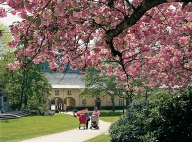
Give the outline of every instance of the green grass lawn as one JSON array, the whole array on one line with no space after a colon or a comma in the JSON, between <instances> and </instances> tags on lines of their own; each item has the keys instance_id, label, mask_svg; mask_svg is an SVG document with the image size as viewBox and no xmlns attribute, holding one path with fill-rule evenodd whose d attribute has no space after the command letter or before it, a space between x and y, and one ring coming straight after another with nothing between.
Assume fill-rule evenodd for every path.
<instances>
[{"instance_id":1,"label":"green grass lawn","mask_svg":"<svg viewBox=\"0 0 192 142\"><path fill-rule=\"evenodd\" d=\"M58 113L60 114L56 114L53 116L30 116L17 119L0 120L0 142L17 142L21 140L27 139L39 136L51 134L65 131L73 129L78 127L79 123L78 119L70 115L64 114Z\"/></svg>"},{"instance_id":2,"label":"green grass lawn","mask_svg":"<svg viewBox=\"0 0 192 142\"><path fill-rule=\"evenodd\" d=\"M66 114L57 113L53 116L30 116L17 119L14 119L0 120L0 142L18 142L18 141L31 138L50 134L61 132L77 128L79 124L79 120L76 118L70 115ZM101 112L100 119L101 120L108 122L113 122L117 120L122 113L120 112L111 112L107 111L105 112ZM86 142L101 142L99 141L105 142L109 142L109 136L104 134L94 138Z\"/></svg>"},{"instance_id":3,"label":"green grass lawn","mask_svg":"<svg viewBox=\"0 0 192 142\"><path fill-rule=\"evenodd\" d=\"M99 119L106 122L114 122L118 120L119 116L112 116L110 117L100 117Z\"/></svg>"},{"instance_id":4,"label":"green grass lawn","mask_svg":"<svg viewBox=\"0 0 192 142\"><path fill-rule=\"evenodd\" d=\"M123 114L121 111L113 111L115 112L111 111L105 111L101 112L100 116L100 120L102 120L108 122L113 122L117 121L119 117Z\"/></svg>"},{"instance_id":5,"label":"green grass lawn","mask_svg":"<svg viewBox=\"0 0 192 142\"><path fill-rule=\"evenodd\" d=\"M84 142L110 142L110 138L109 135L103 134L102 134L98 136L93 138L86 141Z\"/></svg>"}]
</instances>

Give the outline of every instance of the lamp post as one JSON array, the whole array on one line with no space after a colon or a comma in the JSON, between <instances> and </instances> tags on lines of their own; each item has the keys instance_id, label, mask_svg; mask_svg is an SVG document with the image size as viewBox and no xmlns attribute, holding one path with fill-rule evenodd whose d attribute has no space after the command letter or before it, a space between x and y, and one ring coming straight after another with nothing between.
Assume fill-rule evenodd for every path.
<instances>
[{"instance_id":1,"label":"lamp post","mask_svg":"<svg viewBox=\"0 0 192 142\"><path fill-rule=\"evenodd\" d=\"M124 113L124 99L125 95L124 97L125 93L124 91L122 92L123 98L123 115Z\"/></svg>"},{"instance_id":2,"label":"lamp post","mask_svg":"<svg viewBox=\"0 0 192 142\"><path fill-rule=\"evenodd\" d=\"M123 115L124 113L124 101L126 93L125 90L121 89L119 90L118 91L118 96L123 99L122 103L123 109Z\"/></svg>"},{"instance_id":3,"label":"lamp post","mask_svg":"<svg viewBox=\"0 0 192 142\"><path fill-rule=\"evenodd\" d=\"M1 89L0 90L0 112L2 109L2 104L3 106L2 101L2 97L3 93Z\"/></svg>"}]
</instances>

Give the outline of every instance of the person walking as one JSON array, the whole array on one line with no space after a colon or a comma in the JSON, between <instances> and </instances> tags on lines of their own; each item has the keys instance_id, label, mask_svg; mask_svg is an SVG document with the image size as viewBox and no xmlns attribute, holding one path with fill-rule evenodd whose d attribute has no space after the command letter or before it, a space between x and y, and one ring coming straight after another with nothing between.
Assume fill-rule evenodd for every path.
<instances>
[{"instance_id":1,"label":"person walking","mask_svg":"<svg viewBox=\"0 0 192 142\"><path fill-rule=\"evenodd\" d=\"M95 107L93 113L91 114L99 117L100 113L100 110L99 112L98 107Z\"/></svg>"},{"instance_id":2,"label":"person walking","mask_svg":"<svg viewBox=\"0 0 192 142\"><path fill-rule=\"evenodd\" d=\"M84 115L86 116L86 129L88 129L88 124L90 120L90 118L88 109L87 107L84 111Z\"/></svg>"}]
</instances>

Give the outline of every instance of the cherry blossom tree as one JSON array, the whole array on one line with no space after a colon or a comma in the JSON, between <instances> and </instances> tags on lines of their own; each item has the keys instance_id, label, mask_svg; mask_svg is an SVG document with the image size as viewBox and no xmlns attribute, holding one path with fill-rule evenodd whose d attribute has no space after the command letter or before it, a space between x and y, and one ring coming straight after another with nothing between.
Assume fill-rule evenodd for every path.
<instances>
[{"instance_id":1,"label":"cherry blossom tree","mask_svg":"<svg viewBox=\"0 0 192 142\"><path fill-rule=\"evenodd\" d=\"M65 69L65 65L70 62L72 69L81 69L83 72L87 68L94 66L97 69L107 71L109 76L113 75L117 77L116 81L119 83L119 86L125 86L128 90L131 83L136 80L144 80L143 85L149 87L153 87L165 85L171 88L175 85L182 86L187 86L191 83L192 75L192 13L192 0L102 0L11 0L0 0L1 4L8 4L12 9L6 10L0 7L0 17L6 16L6 12L10 12L13 14L19 14L23 21L14 23L10 28L14 38L10 43L10 47L18 49L16 53L18 60L21 64L12 64L12 66L22 65L27 66L26 57L35 63L48 61L51 69L57 69L61 71Z\"/></svg>"}]
</instances>

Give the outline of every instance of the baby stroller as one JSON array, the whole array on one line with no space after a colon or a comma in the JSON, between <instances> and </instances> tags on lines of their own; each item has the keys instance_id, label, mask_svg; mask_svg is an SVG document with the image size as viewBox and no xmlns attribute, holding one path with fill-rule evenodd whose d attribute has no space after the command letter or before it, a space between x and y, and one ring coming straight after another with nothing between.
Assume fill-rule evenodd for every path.
<instances>
[{"instance_id":1,"label":"baby stroller","mask_svg":"<svg viewBox=\"0 0 192 142\"><path fill-rule=\"evenodd\" d=\"M84 115L79 115L79 130L82 126L85 130L86 128L86 116Z\"/></svg>"},{"instance_id":2,"label":"baby stroller","mask_svg":"<svg viewBox=\"0 0 192 142\"><path fill-rule=\"evenodd\" d=\"M96 129L99 129L99 120L98 116L92 115L91 118L91 124L90 129L92 129L92 127Z\"/></svg>"}]
</instances>

